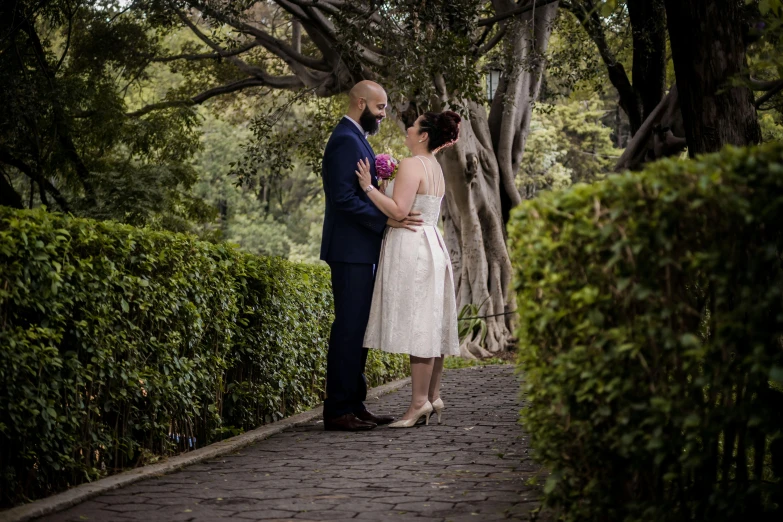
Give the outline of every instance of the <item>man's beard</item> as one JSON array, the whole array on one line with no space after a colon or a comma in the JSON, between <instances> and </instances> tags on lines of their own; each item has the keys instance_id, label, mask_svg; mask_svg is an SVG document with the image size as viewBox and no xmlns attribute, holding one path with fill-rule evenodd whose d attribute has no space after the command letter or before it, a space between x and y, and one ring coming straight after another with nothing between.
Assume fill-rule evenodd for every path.
<instances>
[{"instance_id":1,"label":"man's beard","mask_svg":"<svg viewBox=\"0 0 783 522\"><path fill-rule=\"evenodd\" d=\"M360 117L359 122L362 129L370 135L374 135L378 133L379 129L379 116L374 115L370 110L367 105Z\"/></svg>"}]
</instances>

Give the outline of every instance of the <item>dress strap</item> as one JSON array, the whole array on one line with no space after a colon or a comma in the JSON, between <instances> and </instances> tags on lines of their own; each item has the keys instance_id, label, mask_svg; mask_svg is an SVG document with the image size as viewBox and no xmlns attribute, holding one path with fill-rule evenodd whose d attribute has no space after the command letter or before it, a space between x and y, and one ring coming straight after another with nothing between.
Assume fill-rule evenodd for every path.
<instances>
[{"instance_id":1,"label":"dress strap","mask_svg":"<svg viewBox=\"0 0 783 522\"><path fill-rule=\"evenodd\" d=\"M427 186L425 191L425 195L429 193L429 184L430 186L429 172L426 165L423 160L428 158L423 158L419 155L415 156L422 164L424 168L425 172L425 179L427 182Z\"/></svg>"},{"instance_id":2,"label":"dress strap","mask_svg":"<svg viewBox=\"0 0 783 522\"><path fill-rule=\"evenodd\" d=\"M431 166L430 170L432 175L433 185L435 185L435 191L432 195L437 197L439 192L440 187L439 178L436 178L432 162L429 158L424 157ZM438 164L441 176L442 178L442 168ZM429 187L429 173L428 175L428 189ZM425 166L425 173L427 173L427 170ZM421 161L421 157L417 156ZM429 191L426 192L429 193Z\"/></svg>"}]
</instances>

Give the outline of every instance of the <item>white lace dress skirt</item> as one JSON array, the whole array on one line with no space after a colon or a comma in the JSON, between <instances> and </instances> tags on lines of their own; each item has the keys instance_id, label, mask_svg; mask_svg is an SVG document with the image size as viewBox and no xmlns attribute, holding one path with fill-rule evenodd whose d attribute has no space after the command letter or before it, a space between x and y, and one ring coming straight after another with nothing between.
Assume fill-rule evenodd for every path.
<instances>
[{"instance_id":1,"label":"white lace dress skirt","mask_svg":"<svg viewBox=\"0 0 783 522\"><path fill-rule=\"evenodd\" d=\"M376 277L369 321L364 340L364 346L392 353L400 353L425 358L459 354L459 345L456 304L451 261L444 241L436 226L442 197L418 195L412 209L421 211L425 224L416 231L388 228L385 234Z\"/></svg>"}]
</instances>

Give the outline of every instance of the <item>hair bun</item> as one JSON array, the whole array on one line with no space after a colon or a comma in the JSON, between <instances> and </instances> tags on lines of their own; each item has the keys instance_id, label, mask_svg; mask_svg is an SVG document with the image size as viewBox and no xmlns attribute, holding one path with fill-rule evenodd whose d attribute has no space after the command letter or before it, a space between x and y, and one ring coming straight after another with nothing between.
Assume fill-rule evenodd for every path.
<instances>
[{"instance_id":1,"label":"hair bun","mask_svg":"<svg viewBox=\"0 0 783 522\"><path fill-rule=\"evenodd\" d=\"M428 147L430 151L437 151L452 145L457 141L459 137L461 117L455 112L451 111L445 111L440 113L432 112L428 112L424 114L420 122L420 131L429 133Z\"/></svg>"},{"instance_id":2,"label":"hair bun","mask_svg":"<svg viewBox=\"0 0 783 522\"><path fill-rule=\"evenodd\" d=\"M441 113L440 112L438 125L442 132L446 142L451 142L457 140L459 136L459 126L461 122L461 117L456 113L452 111L445 111Z\"/></svg>"}]
</instances>

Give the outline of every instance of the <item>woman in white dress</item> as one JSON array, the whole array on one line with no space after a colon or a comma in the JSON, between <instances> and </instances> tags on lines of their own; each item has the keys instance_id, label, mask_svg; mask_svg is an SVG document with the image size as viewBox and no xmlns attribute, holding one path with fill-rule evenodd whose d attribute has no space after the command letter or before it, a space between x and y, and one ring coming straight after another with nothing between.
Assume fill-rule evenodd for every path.
<instances>
[{"instance_id":1,"label":"woman in white dress","mask_svg":"<svg viewBox=\"0 0 783 522\"><path fill-rule=\"evenodd\" d=\"M448 111L440 113L429 112L419 117L407 133L405 143L413 155L400 163L396 176L383 194L371 184L369 163L360 161L356 172L361 186L380 210L392 219L403 220L411 211L420 212L424 224L415 231L386 228L377 272L369 321L364 340L364 346L389 352L409 354L411 363L412 397L410 406L400 420L388 426L393 427L413 427L422 416L428 425L430 415L434 410L440 423L444 405L440 395L440 382L445 355L459 355L456 304L451 261L444 241L437 228L441 204L445 190L443 173L434 156L435 152L456 142L459 134L460 116L453 112Z\"/></svg>"}]
</instances>

